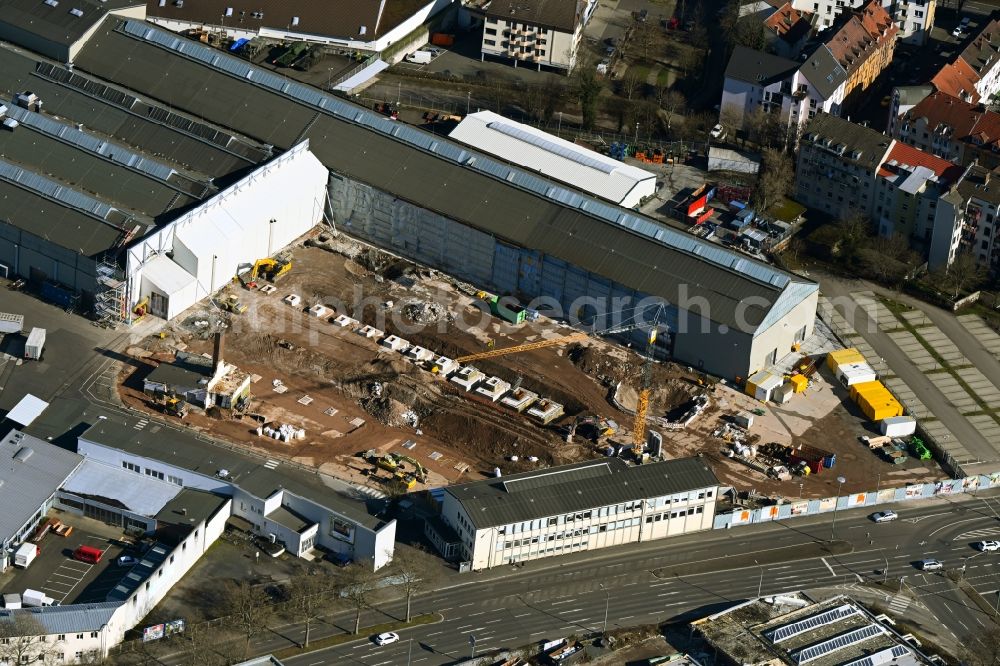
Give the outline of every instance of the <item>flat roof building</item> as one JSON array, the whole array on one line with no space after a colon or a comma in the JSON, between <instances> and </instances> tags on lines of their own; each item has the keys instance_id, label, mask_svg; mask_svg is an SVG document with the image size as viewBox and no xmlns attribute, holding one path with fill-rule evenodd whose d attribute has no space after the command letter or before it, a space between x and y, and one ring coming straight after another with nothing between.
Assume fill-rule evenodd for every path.
<instances>
[{"instance_id":1,"label":"flat roof building","mask_svg":"<svg viewBox=\"0 0 1000 666\"><path fill-rule=\"evenodd\" d=\"M506 118L491 111L480 111L466 116L449 134L450 138L497 157L539 173L626 208L636 207L643 199L655 195L656 174L625 163L530 126Z\"/></svg>"},{"instance_id":2,"label":"flat roof building","mask_svg":"<svg viewBox=\"0 0 1000 666\"><path fill-rule=\"evenodd\" d=\"M145 4L143 0L76 0L71 4L30 0L0 0L0 40L18 43L59 62L71 62L93 32L109 14L140 19L145 19Z\"/></svg>"},{"instance_id":3,"label":"flat roof building","mask_svg":"<svg viewBox=\"0 0 1000 666\"><path fill-rule=\"evenodd\" d=\"M631 466L617 458L607 458L445 487L442 506L442 520L460 536L463 559L475 570L573 552L651 540L708 529L713 526L719 481L700 458L688 458Z\"/></svg>"},{"instance_id":4,"label":"flat roof building","mask_svg":"<svg viewBox=\"0 0 1000 666\"><path fill-rule=\"evenodd\" d=\"M747 666L869 666L873 664L892 664L896 666L918 666L931 664L925 656L904 641L883 616L876 617L851 598L841 595L822 601L816 601L801 593L791 593L748 601L691 623L717 652L722 662Z\"/></svg>"}]
</instances>

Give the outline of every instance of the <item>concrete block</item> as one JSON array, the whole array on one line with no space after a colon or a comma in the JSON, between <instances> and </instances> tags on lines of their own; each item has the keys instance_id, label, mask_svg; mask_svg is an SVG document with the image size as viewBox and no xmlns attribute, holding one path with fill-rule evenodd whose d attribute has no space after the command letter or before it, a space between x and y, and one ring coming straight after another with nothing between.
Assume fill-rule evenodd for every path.
<instances>
[{"instance_id":1,"label":"concrete block","mask_svg":"<svg viewBox=\"0 0 1000 666\"><path fill-rule=\"evenodd\" d=\"M313 316L319 318L323 318L331 314L332 311L328 308L320 304L316 304L309 309L309 313Z\"/></svg>"},{"instance_id":2,"label":"concrete block","mask_svg":"<svg viewBox=\"0 0 1000 666\"><path fill-rule=\"evenodd\" d=\"M547 399L542 399L527 409L529 415L539 419L543 424L547 424L558 418L564 413L564 409L563 405Z\"/></svg>"},{"instance_id":3,"label":"concrete block","mask_svg":"<svg viewBox=\"0 0 1000 666\"><path fill-rule=\"evenodd\" d=\"M296 307L300 305L302 301L301 297L295 294L288 294L282 301L291 306Z\"/></svg>"},{"instance_id":4,"label":"concrete block","mask_svg":"<svg viewBox=\"0 0 1000 666\"><path fill-rule=\"evenodd\" d=\"M390 335L382 340L382 345L391 350L401 353L405 353L412 345L406 340L394 335Z\"/></svg>"},{"instance_id":5,"label":"concrete block","mask_svg":"<svg viewBox=\"0 0 1000 666\"><path fill-rule=\"evenodd\" d=\"M345 328L355 328L360 324L357 320L342 314L334 318L333 323L338 326Z\"/></svg>"},{"instance_id":6,"label":"concrete block","mask_svg":"<svg viewBox=\"0 0 1000 666\"><path fill-rule=\"evenodd\" d=\"M486 397L495 402L510 390L511 384L495 376L491 376L479 383L475 390L477 393Z\"/></svg>"},{"instance_id":7,"label":"concrete block","mask_svg":"<svg viewBox=\"0 0 1000 666\"><path fill-rule=\"evenodd\" d=\"M384 332L369 325L366 325L356 331L361 335L365 337L376 341L382 338L385 334Z\"/></svg>"},{"instance_id":8,"label":"concrete block","mask_svg":"<svg viewBox=\"0 0 1000 666\"><path fill-rule=\"evenodd\" d=\"M526 409L538 399L538 394L522 388L518 388L510 392L500 399L500 403L519 412L523 412Z\"/></svg>"},{"instance_id":9,"label":"concrete block","mask_svg":"<svg viewBox=\"0 0 1000 666\"><path fill-rule=\"evenodd\" d=\"M486 378L485 374L472 366L463 366L455 374L450 377L451 381L462 387L467 391L471 390L480 382Z\"/></svg>"}]
</instances>

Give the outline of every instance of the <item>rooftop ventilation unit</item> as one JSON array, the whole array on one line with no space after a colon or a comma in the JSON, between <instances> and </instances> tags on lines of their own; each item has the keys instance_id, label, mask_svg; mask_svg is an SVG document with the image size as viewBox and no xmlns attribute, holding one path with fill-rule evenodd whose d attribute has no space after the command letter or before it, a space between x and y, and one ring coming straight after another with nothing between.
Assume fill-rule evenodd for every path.
<instances>
[{"instance_id":1,"label":"rooftop ventilation unit","mask_svg":"<svg viewBox=\"0 0 1000 666\"><path fill-rule=\"evenodd\" d=\"M51 7L55 7L59 4L58 0L44 0L44 4L45 4Z\"/></svg>"},{"instance_id":2,"label":"rooftop ventilation unit","mask_svg":"<svg viewBox=\"0 0 1000 666\"><path fill-rule=\"evenodd\" d=\"M83 11L77 8L69 9L69 13L77 17L82 17L83 15Z\"/></svg>"}]
</instances>

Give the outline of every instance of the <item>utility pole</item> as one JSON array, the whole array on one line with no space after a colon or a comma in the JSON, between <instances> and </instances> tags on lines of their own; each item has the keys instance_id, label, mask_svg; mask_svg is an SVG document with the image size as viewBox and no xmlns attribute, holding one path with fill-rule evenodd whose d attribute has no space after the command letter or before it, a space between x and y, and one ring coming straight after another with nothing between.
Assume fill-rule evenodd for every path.
<instances>
[{"instance_id":1,"label":"utility pole","mask_svg":"<svg viewBox=\"0 0 1000 666\"><path fill-rule=\"evenodd\" d=\"M470 111L471 103L471 91L467 91L467 108L466 115L469 115Z\"/></svg>"},{"instance_id":2,"label":"utility pole","mask_svg":"<svg viewBox=\"0 0 1000 666\"><path fill-rule=\"evenodd\" d=\"M835 532L837 513L841 489L843 484L847 480L842 475L837 477L838 486L837 495L835 499L835 503L831 531L831 541L835 540Z\"/></svg>"},{"instance_id":3,"label":"utility pole","mask_svg":"<svg viewBox=\"0 0 1000 666\"><path fill-rule=\"evenodd\" d=\"M764 574L764 569L755 558L754 563L759 567L760 571L759 583L758 587L757 596L758 599L762 596L762 586Z\"/></svg>"},{"instance_id":4,"label":"utility pole","mask_svg":"<svg viewBox=\"0 0 1000 666\"><path fill-rule=\"evenodd\" d=\"M474 634L469 634L469 642L471 647L471 651L470 658L475 658L476 644L476 639Z\"/></svg>"},{"instance_id":5,"label":"utility pole","mask_svg":"<svg viewBox=\"0 0 1000 666\"><path fill-rule=\"evenodd\" d=\"M604 622L603 627L602 634L606 634L607 630L610 596L610 590L607 589L604 584L599 584L600 589L605 592L606 596L606 604L604 618Z\"/></svg>"}]
</instances>

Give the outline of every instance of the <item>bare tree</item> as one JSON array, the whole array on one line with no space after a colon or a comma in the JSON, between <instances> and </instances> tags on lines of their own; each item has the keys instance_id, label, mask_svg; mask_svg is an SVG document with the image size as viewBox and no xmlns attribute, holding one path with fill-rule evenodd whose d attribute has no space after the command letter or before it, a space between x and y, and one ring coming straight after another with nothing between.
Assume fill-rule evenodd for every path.
<instances>
[{"instance_id":1,"label":"bare tree","mask_svg":"<svg viewBox=\"0 0 1000 666\"><path fill-rule=\"evenodd\" d=\"M639 79L633 72L627 72L621 81L621 90L626 99L631 100L633 99L639 88L644 82Z\"/></svg>"},{"instance_id":2,"label":"bare tree","mask_svg":"<svg viewBox=\"0 0 1000 666\"><path fill-rule=\"evenodd\" d=\"M659 106L666 114L667 129L670 130L673 116L683 114L687 106L687 100L683 94L676 90L668 90L658 102Z\"/></svg>"},{"instance_id":3,"label":"bare tree","mask_svg":"<svg viewBox=\"0 0 1000 666\"><path fill-rule=\"evenodd\" d=\"M19 664L29 662L55 663L56 655L62 644L46 635L46 630L38 620L27 611L13 613L0 621L0 661L13 664Z\"/></svg>"},{"instance_id":4,"label":"bare tree","mask_svg":"<svg viewBox=\"0 0 1000 666\"><path fill-rule=\"evenodd\" d=\"M375 591L377 579L373 571L360 564L352 564L346 569L343 583L344 587L341 593L355 611L355 623L353 633L359 634L362 611L369 606Z\"/></svg>"},{"instance_id":5,"label":"bare tree","mask_svg":"<svg viewBox=\"0 0 1000 666\"><path fill-rule=\"evenodd\" d=\"M253 637L266 629L274 611L270 598L262 588L253 586L247 581L227 581L222 592L221 606L224 614L229 617L230 624L245 637L245 657L249 656L250 644Z\"/></svg>"},{"instance_id":6,"label":"bare tree","mask_svg":"<svg viewBox=\"0 0 1000 666\"><path fill-rule=\"evenodd\" d=\"M871 235L871 222L860 213L852 211L838 222L836 226L836 233L837 237L836 246L831 251L834 255L838 255L846 259L852 259L858 250L864 246Z\"/></svg>"},{"instance_id":7,"label":"bare tree","mask_svg":"<svg viewBox=\"0 0 1000 666\"><path fill-rule=\"evenodd\" d=\"M526 116L532 120L539 118L543 110L545 102L545 89L541 86L530 84L526 84L518 90L518 102Z\"/></svg>"},{"instance_id":8,"label":"bare tree","mask_svg":"<svg viewBox=\"0 0 1000 666\"><path fill-rule=\"evenodd\" d=\"M762 162L753 195L753 202L757 210L763 214L788 193L794 182L794 170L791 158L785 153L774 148L768 148L764 150Z\"/></svg>"},{"instance_id":9,"label":"bare tree","mask_svg":"<svg viewBox=\"0 0 1000 666\"><path fill-rule=\"evenodd\" d=\"M290 600L287 607L293 617L305 625L305 630L303 647L309 647L312 624L327 612L335 595L333 591L335 585L333 579L325 575L306 573L295 576L290 583Z\"/></svg>"},{"instance_id":10,"label":"bare tree","mask_svg":"<svg viewBox=\"0 0 1000 666\"><path fill-rule=\"evenodd\" d=\"M182 638L188 642L188 647L184 653L184 663L193 666L221 666L229 662L223 654L226 645L220 640L219 631L213 629L203 622L195 624L188 624ZM219 650L222 645L223 651Z\"/></svg>"},{"instance_id":11,"label":"bare tree","mask_svg":"<svg viewBox=\"0 0 1000 666\"><path fill-rule=\"evenodd\" d=\"M645 60L649 59L650 51L654 49L660 42L660 32L649 23L642 21L637 21L633 30L632 40L638 50L641 54L641 58Z\"/></svg>"},{"instance_id":12,"label":"bare tree","mask_svg":"<svg viewBox=\"0 0 1000 666\"><path fill-rule=\"evenodd\" d=\"M440 576L437 559L420 550L413 548L398 548L394 551L390 571L397 582L396 586L404 593L406 605L405 622L411 622L411 603L414 595L434 584Z\"/></svg>"},{"instance_id":13,"label":"bare tree","mask_svg":"<svg viewBox=\"0 0 1000 666\"><path fill-rule=\"evenodd\" d=\"M936 282L952 299L957 299L963 292L978 285L986 279L986 269L978 263L974 255L969 251L958 252L953 261L947 268L937 271Z\"/></svg>"}]
</instances>

